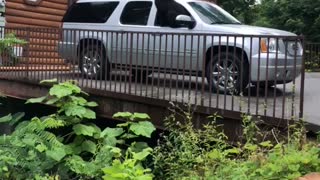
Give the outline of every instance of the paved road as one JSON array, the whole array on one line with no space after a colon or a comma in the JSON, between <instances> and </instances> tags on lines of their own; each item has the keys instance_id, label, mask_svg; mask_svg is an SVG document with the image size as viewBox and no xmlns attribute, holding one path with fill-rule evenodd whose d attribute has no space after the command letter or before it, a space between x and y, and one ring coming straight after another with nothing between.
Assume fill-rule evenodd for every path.
<instances>
[{"instance_id":1,"label":"paved road","mask_svg":"<svg viewBox=\"0 0 320 180\"><path fill-rule=\"evenodd\" d=\"M320 126L320 73L306 73L305 85L305 89L304 110L304 117L305 121L315 124Z\"/></svg>"}]
</instances>

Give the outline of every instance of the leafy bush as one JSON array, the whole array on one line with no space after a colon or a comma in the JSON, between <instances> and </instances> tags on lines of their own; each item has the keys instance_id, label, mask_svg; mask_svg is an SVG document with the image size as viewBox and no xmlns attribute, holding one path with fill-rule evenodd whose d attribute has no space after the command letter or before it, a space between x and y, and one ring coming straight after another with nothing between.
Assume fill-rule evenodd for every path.
<instances>
[{"instance_id":1,"label":"leafy bush","mask_svg":"<svg viewBox=\"0 0 320 180\"><path fill-rule=\"evenodd\" d=\"M98 106L95 102L90 102L85 99L87 95L72 81L56 84L55 81L44 81L41 83L55 83L46 96L28 100L27 103L43 103L51 105L55 105L58 109L56 113L41 118L35 117L31 120L22 122L12 121L12 118L3 118L1 122L7 122L16 125L14 132L9 135L4 135L0 137L0 179L70 179L74 178L79 179L103 179L112 179L135 179L135 177L147 177L151 179L150 169L145 169L142 163L152 150L146 143L134 141L139 137L150 137L155 128L148 120L150 119L148 115L144 114L119 113L114 116L116 118L125 118L129 117L127 123L120 124L115 128L107 128L102 130L90 121L96 118L96 113L89 108Z\"/></svg>"},{"instance_id":2,"label":"leafy bush","mask_svg":"<svg viewBox=\"0 0 320 180\"><path fill-rule=\"evenodd\" d=\"M277 179L295 179L309 173L320 171L320 150L316 142L308 142L306 139L304 125L301 121L289 127L287 138L276 133L274 129L271 130L272 138L265 140L270 131L261 131L257 125L257 120L251 116L243 116L243 130L242 137L239 138L239 142L234 145L229 144L227 137L217 129L222 129L214 123L219 116L211 116L213 121L199 130L194 128L191 121L193 115L189 112L186 112L178 108L173 114L166 119L166 125L169 131L169 135L164 135L160 141L154 151L154 172L157 179L184 179L201 180L205 179L212 180L218 179L233 180ZM183 120L179 122L177 116L182 116Z\"/></svg>"},{"instance_id":3,"label":"leafy bush","mask_svg":"<svg viewBox=\"0 0 320 180\"><path fill-rule=\"evenodd\" d=\"M202 174L206 171L205 165L209 163L207 160L207 153L215 149L224 149L228 147L227 138L220 130L220 126L216 125L216 120L221 117L216 115L209 117L213 121L202 128L204 129L197 129L193 127L191 111L186 112L178 107L171 110L173 110L171 115L165 119L165 124L169 133L168 135L163 135L163 138L158 142L158 146L154 150L154 172L157 179L180 179L183 177L189 177L195 172ZM179 117L184 120L179 121Z\"/></svg>"},{"instance_id":4,"label":"leafy bush","mask_svg":"<svg viewBox=\"0 0 320 180\"><path fill-rule=\"evenodd\" d=\"M1 38L0 41L0 53L2 61L2 63L6 60L5 65L14 65L18 63L18 59L15 54L13 48L16 46L20 46L26 44L27 42L21 39L18 39L14 34L10 33L5 35L5 38Z\"/></svg>"}]
</instances>

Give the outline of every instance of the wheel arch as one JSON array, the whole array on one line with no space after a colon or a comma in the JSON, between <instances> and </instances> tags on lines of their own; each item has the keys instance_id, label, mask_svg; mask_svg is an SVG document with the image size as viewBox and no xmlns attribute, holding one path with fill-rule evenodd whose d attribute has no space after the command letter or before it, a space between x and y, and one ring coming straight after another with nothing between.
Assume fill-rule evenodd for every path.
<instances>
[{"instance_id":1,"label":"wheel arch","mask_svg":"<svg viewBox=\"0 0 320 180\"><path fill-rule=\"evenodd\" d=\"M83 48L89 44L93 44L99 46L101 46L103 49L103 53L106 54L106 49L105 45L102 40L91 38L84 38L80 40L77 46L77 53L78 55L82 52Z\"/></svg>"},{"instance_id":2,"label":"wheel arch","mask_svg":"<svg viewBox=\"0 0 320 180\"><path fill-rule=\"evenodd\" d=\"M232 54L234 53L240 57L241 60L243 55L243 61L249 65L249 58L247 53L246 52L246 51L239 47L235 46L218 45L214 45L214 46L209 47L206 52L205 57L206 62L206 66L209 61L210 61L210 58L219 53L223 52L227 52L227 51Z\"/></svg>"}]
</instances>

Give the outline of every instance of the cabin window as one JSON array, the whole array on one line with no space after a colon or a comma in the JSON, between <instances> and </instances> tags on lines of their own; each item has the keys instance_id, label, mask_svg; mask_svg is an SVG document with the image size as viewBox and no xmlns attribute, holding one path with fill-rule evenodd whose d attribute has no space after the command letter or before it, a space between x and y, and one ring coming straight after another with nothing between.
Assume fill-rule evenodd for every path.
<instances>
[{"instance_id":1,"label":"cabin window","mask_svg":"<svg viewBox=\"0 0 320 180\"><path fill-rule=\"evenodd\" d=\"M84 3L74 3L68 10L63 19L63 22L86 23L105 23L110 17L116 8L118 6L119 2L86 2Z\"/></svg>"}]
</instances>

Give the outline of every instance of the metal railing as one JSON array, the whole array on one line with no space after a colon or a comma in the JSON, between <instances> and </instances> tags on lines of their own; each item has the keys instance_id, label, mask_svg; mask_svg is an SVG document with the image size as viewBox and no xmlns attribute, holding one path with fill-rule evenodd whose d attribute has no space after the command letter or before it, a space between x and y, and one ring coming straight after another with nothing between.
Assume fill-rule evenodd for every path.
<instances>
[{"instance_id":1,"label":"metal railing","mask_svg":"<svg viewBox=\"0 0 320 180\"><path fill-rule=\"evenodd\" d=\"M307 41L305 48L306 48L305 53L305 60L306 70L309 71L320 71L320 43L308 42Z\"/></svg>"},{"instance_id":2,"label":"metal railing","mask_svg":"<svg viewBox=\"0 0 320 180\"><path fill-rule=\"evenodd\" d=\"M78 81L82 87L103 92L113 93L117 96L124 94L132 96L142 102L148 99L159 101L185 103L198 106L208 111L219 110L223 113L232 112L247 113L264 117L269 117L279 119L295 119L303 116L304 73L303 50L304 37L296 36L244 35L189 33L140 32L126 31L111 31L68 29L61 30L57 29L19 28L15 29L6 29L5 32L14 32L21 38L27 40L28 44L24 46L22 55L19 59L19 63L9 66L10 60L2 60L1 78L26 80L37 83L41 80L55 78L61 81L72 79Z\"/></svg>"}]
</instances>

